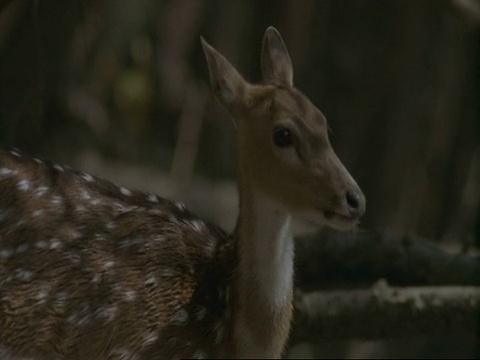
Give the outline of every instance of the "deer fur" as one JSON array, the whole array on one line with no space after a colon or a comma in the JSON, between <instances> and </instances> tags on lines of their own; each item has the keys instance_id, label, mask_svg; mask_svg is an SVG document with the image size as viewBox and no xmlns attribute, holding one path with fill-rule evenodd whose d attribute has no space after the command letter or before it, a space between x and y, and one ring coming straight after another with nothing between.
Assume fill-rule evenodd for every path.
<instances>
[{"instance_id":1,"label":"deer fur","mask_svg":"<svg viewBox=\"0 0 480 360\"><path fill-rule=\"evenodd\" d=\"M213 91L218 99L229 111L237 125L240 207L236 229L231 236L213 224L202 221L180 204L149 194L116 186L110 182L42 159L29 157L17 151L0 151L0 355L2 359L62 360L93 359L266 358L280 358L287 340L292 317L292 302L294 246L291 230L291 216L298 216L343 230L354 228L365 209L365 200L358 186L333 152L329 142L325 117L302 93L293 87L293 72L290 57L279 33L271 26L265 33L262 51L263 85L249 84L226 59L202 39ZM276 146L271 136L279 126L289 129L293 137L291 146Z\"/></svg>"}]
</instances>

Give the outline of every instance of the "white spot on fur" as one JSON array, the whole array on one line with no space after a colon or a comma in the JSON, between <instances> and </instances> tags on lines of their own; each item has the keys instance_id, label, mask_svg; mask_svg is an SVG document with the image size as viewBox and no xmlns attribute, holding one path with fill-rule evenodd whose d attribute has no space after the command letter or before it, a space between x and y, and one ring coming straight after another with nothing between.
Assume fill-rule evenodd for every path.
<instances>
[{"instance_id":1,"label":"white spot on fur","mask_svg":"<svg viewBox=\"0 0 480 360\"><path fill-rule=\"evenodd\" d=\"M196 351L193 355L192 353L192 358L195 359L205 359L207 356L207 354L201 351Z\"/></svg>"},{"instance_id":2,"label":"white spot on fur","mask_svg":"<svg viewBox=\"0 0 480 360\"><path fill-rule=\"evenodd\" d=\"M49 294L49 289L46 287L42 288L42 290L41 288L36 297L36 299L43 303L47 298Z\"/></svg>"},{"instance_id":3,"label":"white spot on fur","mask_svg":"<svg viewBox=\"0 0 480 360\"><path fill-rule=\"evenodd\" d=\"M28 244L24 243L23 243L19 245L18 245L16 249L16 252L17 254L22 253L28 250Z\"/></svg>"},{"instance_id":4,"label":"white spot on fur","mask_svg":"<svg viewBox=\"0 0 480 360\"><path fill-rule=\"evenodd\" d=\"M160 235L156 235L153 237L153 241L158 242L163 242L165 240L165 236Z\"/></svg>"},{"instance_id":5,"label":"white spot on fur","mask_svg":"<svg viewBox=\"0 0 480 360\"><path fill-rule=\"evenodd\" d=\"M40 159L36 157L33 158L33 159L36 163L41 164L43 164L43 161Z\"/></svg>"},{"instance_id":6,"label":"white spot on fur","mask_svg":"<svg viewBox=\"0 0 480 360\"><path fill-rule=\"evenodd\" d=\"M39 240L41 241L37 241L35 245L37 248L42 249L47 247L47 242L43 240Z\"/></svg>"},{"instance_id":7,"label":"white spot on fur","mask_svg":"<svg viewBox=\"0 0 480 360\"><path fill-rule=\"evenodd\" d=\"M124 297L127 302L130 302L135 300L137 296L137 293L133 290L128 290L124 292Z\"/></svg>"},{"instance_id":8,"label":"white spot on fur","mask_svg":"<svg viewBox=\"0 0 480 360\"><path fill-rule=\"evenodd\" d=\"M145 285L149 286L155 284L156 282L156 281L155 277L151 275L151 276L148 277L145 282Z\"/></svg>"},{"instance_id":9,"label":"white spot on fur","mask_svg":"<svg viewBox=\"0 0 480 360\"><path fill-rule=\"evenodd\" d=\"M21 219L22 220L17 221L14 225L13 227L15 228L19 227L25 223L25 220Z\"/></svg>"},{"instance_id":10,"label":"white spot on fur","mask_svg":"<svg viewBox=\"0 0 480 360\"><path fill-rule=\"evenodd\" d=\"M41 187L36 188L34 192L37 197L41 197L42 196L48 191L48 187L44 186L39 186Z\"/></svg>"},{"instance_id":11,"label":"white spot on fur","mask_svg":"<svg viewBox=\"0 0 480 360\"><path fill-rule=\"evenodd\" d=\"M32 272L23 268L20 268L15 270L16 275L14 276L18 279L23 280L28 280L31 278L32 274Z\"/></svg>"},{"instance_id":12,"label":"white spot on fur","mask_svg":"<svg viewBox=\"0 0 480 360\"><path fill-rule=\"evenodd\" d=\"M71 252L67 254L68 258L75 264L77 264L81 262L81 256L78 254Z\"/></svg>"},{"instance_id":13,"label":"white spot on fur","mask_svg":"<svg viewBox=\"0 0 480 360\"><path fill-rule=\"evenodd\" d=\"M87 190L83 189L81 189L80 194L82 198L86 200L90 200L91 198L91 196Z\"/></svg>"},{"instance_id":14,"label":"white spot on fur","mask_svg":"<svg viewBox=\"0 0 480 360\"><path fill-rule=\"evenodd\" d=\"M76 320L78 315L75 313L73 313L68 316L67 321L72 324L76 324L77 320Z\"/></svg>"},{"instance_id":15,"label":"white spot on fur","mask_svg":"<svg viewBox=\"0 0 480 360\"><path fill-rule=\"evenodd\" d=\"M56 294L53 300L53 304L57 307L61 307L65 306L66 302L66 295L64 292L60 292Z\"/></svg>"},{"instance_id":16,"label":"white spot on fur","mask_svg":"<svg viewBox=\"0 0 480 360\"><path fill-rule=\"evenodd\" d=\"M32 212L32 217L38 217L42 215L43 215L44 211L40 209L38 210L36 210Z\"/></svg>"},{"instance_id":17,"label":"white spot on fur","mask_svg":"<svg viewBox=\"0 0 480 360\"><path fill-rule=\"evenodd\" d=\"M118 309L117 305L114 305L106 307L101 307L96 310L96 316L101 317L99 318L104 318L106 322L110 322L114 320L116 316Z\"/></svg>"},{"instance_id":18,"label":"white spot on fur","mask_svg":"<svg viewBox=\"0 0 480 360\"><path fill-rule=\"evenodd\" d=\"M175 205L177 208L178 209L181 211L185 211L186 209L185 205L184 204L180 202L176 202Z\"/></svg>"},{"instance_id":19,"label":"white spot on fur","mask_svg":"<svg viewBox=\"0 0 480 360\"><path fill-rule=\"evenodd\" d=\"M171 277L169 278L176 277L178 275L177 271L176 271L172 269L167 268L162 270L162 277Z\"/></svg>"},{"instance_id":20,"label":"white spot on fur","mask_svg":"<svg viewBox=\"0 0 480 360\"><path fill-rule=\"evenodd\" d=\"M214 255L216 248L216 239L212 237L208 237L206 242L204 245L204 251L206 255L210 257Z\"/></svg>"},{"instance_id":21,"label":"white spot on fur","mask_svg":"<svg viewBox=\"0 0 480 360\"><path fill-rule=\"evenodd\" d=\"M137 360L139 359L138 355L137 355L130 350L125 348L114 348L110 353L109 359L124 360Z\"/></svg>"},{"instance_id":22,"label":"white spot on fur","mask_svg":"<svg viewBox=\"0 0 480 360\"><path fill-rule=\"evenodd\" d=\"M181 309L175 313L170 320L170 323L177 325L183 325L187 322L189 317L188 313L185 309Z\"/></svg>"},{"instance_id":23,"label":"white spot on fur","mask_svg":"<svg viewBox=\"0 0 480 360\"><path fill-rule=\"evenodd\" d=\"M120 283L119 284L118 282L113 284L112 289L115 293L119 293L122 292L123 289ZM89 270L93 271L92 267L91 269L90 267Z\"/></svg>"},{"instance_id":24,"label":"white spot on fur","mask_svg":"<svg viewBox=\"0 0 480 360\"><path fill-rule=\"evenodd\" d=\"M104 268L109 269L107 268L112 268L115 264L115 262L113 261L108 261L104 264Z\"/></svg>"},{"instance_id":25,"label":"white spot on fur","mask_svg":"<svg viewBox=\"0 0 480 360\"><path fill-rule=\"evenodd\" d=\"M53 165L53 167L57 170L61 172L64 172L65 171L63 167L61 165L57 164Z\"/></svg>"},{"instance_id":26,"label":"white spot on fur","mask_svg":"<svg viewBox=\"0 0 480 360\"><path fill-rule=\"evenodd\" d=\"M107 221L106 228L110 230L111 230L115 229L116 225L113 221L109 221L108 223Z\"/></svg>"},{"instance_id":27,"label":"white spot on fur","mask_svg":"<svg viewBox=\"0 0 480 360\"><path fill-rule=\"evenodd\" d=\"M15 156L18 157L20 157L20 155L17 151L13 150L11 150L10 153Z\"/></svg>"},{"instance_id":28,"label":"white spot on fur","mask_svg":"<svg viewBox=\"0 0 480 360\"><path fill-rule=\"evenodd\" d=\"M130 238L124 239L119 242L119 247L120 249L124 249L137 245L142 244L144 243L144 239L137 237L133 238Z\"/></svg>"},{"instance_id":29,"label":"white spot on fur","mask_svg":"<svg viewBox=\"0 0 480 360\"><path fill-rule=\"evenodd\" d=\"M129 190L123 187L120 187L120 191L123 195L127 196L131 196L132 194L133 193Z\"/></svg>"},{"instance_id":30,"label":"white spot on fur","mask_svg":"<svg viewBox=\"0 0 480 360\"><path fill-rule=\"evenodd\" d=\"M51 204L57 206L57 205L61 205L63 203L63 199L60 196L56 195L54 196L53 196L51 200Z\"/></svg>"},{"instance_id":31,"label":"white spot on fur","mask_svg":"<svg viewBox=\"0 0 480 360\"><path fill-rule=\"evenodd\" d=\"M29 181L27 180L23 180L19 182L17 186L18 186L19 189L23 191L27 191L29 189L30 185Z\"/></svg>"},{"instance_id":32,"label":"white spot on fur","mask_svg":"<svg viewBox=\"0 0 480 360\"><path fill-rule=\"evenodd\" d=\"M105 234L98 233L94 235L94 239L97 241L105 241L107 239L105 235Z\"/></svg>"},{"instance_id":33,"label":"white spot on fur","mask_svg":"<svg viewBox=\"0 0 480 360\"><path fill-rule=\"evenodd\" d=\"M68 234L68 236L72 239L77 239L81 237L83 235L80 232L74 229L69 229Z\"/></svg>"},{"instance_id":34,"label":"white spot on fur","mask_svg":"<svg viewBox=\"0 0 480 360\"><path fill-rule=\"evenodd\" d=\"M113 205L114 210L120 212L125 212L133 210L139 208L136 206L128 206L124 204L116 202Z\"/></svg>"},{"instance_id":35,"label":"white spot on fur","mask_svg":"<svg viewBox=\"0 0 480 360\"><path fill-rule=\"evenodd\" d=\"M98 283L100 282L102 278L101 274L96 273L96 275L95 273L91 281L93 283Z\"/></svg>"},{"instance_id":36,"label":"white spot on fur","mask_svg":"<svg viewBox=\"0 0 480 360\"><path fill-rule=\"evenodd\" d=\"M50 238L50 249L56 249L60 247L61 246L61 242L57 239L56 238L52 238L51 240Z\"/></svg>"},{"instance_id":37,"label":"white spot on fur","mask_svg":"<svg viewBox=\"0 0 480 360\"><path fill-rule=\"evenodd\" d=\"M7 248L0 250L0 258L5 259L6 259L10 258L13 254L13 253L12 249Z\"/></svg>"},{"instance_id":38,"label":"white spot on fur","mask_svg":"<svg viewBox=\"0 0 480 360\"><path fill-rule=\"evenodd\" d=\"M193 220L191 223L192 228L196 231L199 232L200 232L204 229L205 225L202 221L198 220Z\"/></svg>"},{"instance_id":39,"label":"white spot on fur","mask_svg":"<svg viewBox=\"0 0 480 360\"><path fill-rule=\"evenodd\" d=\"M84 173L80 176L86 181L89 182L93 182L94 180L94 178L90 175L86 173Z\"/></svg>"},{"instance_id":40,"label":"white spot on fur","mask_svg":"<svg viewBox=\"0 0 480 360\"><path fill-rule=\"evenodd\" d=\"M89 304L85 303L80 306L80 307L77 312L72 313L67 319L67 321L74 325L81 326L87 325L92 319L92 315L93 315Z\"/></svg>"},{"instance_id":41,"label":"white spot on fur","mask_svg":"<svg viewBox=\"0 0 480 360\"><path fill-rule=\"evenodd\" d=\"M147 347L150 346L158 340L158 333L155 331L151 332L146 333L142 338L141 343L142 348L143 347Z\"/></svg>"},{"instance_id":42,"label":"white spot on fur","mask_svg":"<svg viewBox=\"0 0 480 360\"><path fill-rule=\"evenodd\" d=\"M90 203L92 206L96 206L102 203L101 202L99 199L92 199L90 202Z\"/></svg>"},{"instance_id":43,"label":"white spot on fur","mask_svg":"<svg viewBox=\"0 0 480 360\"><path fill-rule=\"evenodd\" d=\"M9 175L13 173L13 170L9 169L10 168L2 167L4 168L0 168L0 174L1 176L5 176Z\"/></svg>"},{"instance_id":44,"label":"white spot on fur","mask_svg":"<svg viewBox=\"0 0 480 360\"><path fill-rule=\"evenodd\" d=\"M158 197L155 195L151 193L147 193L147 200L154 203L158 203L159 201Z\"/></svg>"}]
</instances>

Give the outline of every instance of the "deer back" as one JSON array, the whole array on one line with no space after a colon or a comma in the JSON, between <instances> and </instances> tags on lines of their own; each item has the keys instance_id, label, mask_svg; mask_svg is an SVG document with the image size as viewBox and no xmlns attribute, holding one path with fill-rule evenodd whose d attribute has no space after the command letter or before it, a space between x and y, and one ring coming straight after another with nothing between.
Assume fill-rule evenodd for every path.
<instances>
[{"instance_id":1,"label":"deer back","mask_svg":"<svg viewBox=\"0 0 480 360\"><path fill-rule=\"evenodd\" d=\"M138 359L212 356L215 345L221 342L225 327L226 290L232 265L232 243L221 229L198 219L181 205L147 193L128 190L93 176L35 158L29 158L16 151L0 151L0 350L12 358L54 359Z\"/></svg>"}]
</instances>

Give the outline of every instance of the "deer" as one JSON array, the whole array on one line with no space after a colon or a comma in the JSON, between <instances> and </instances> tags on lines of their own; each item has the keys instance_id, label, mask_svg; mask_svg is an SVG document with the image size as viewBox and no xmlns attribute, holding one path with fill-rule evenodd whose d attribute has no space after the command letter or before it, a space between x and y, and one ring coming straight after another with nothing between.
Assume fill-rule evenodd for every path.
<instances>
[{"instance_id":1,"label":"deer","mask_svg":"<svg viewBox=\"0 0 480 360\"><path fill-rule=\"evenodd\" d=\"M275 28L269 27L264 34L261 56L262 84L248 83L227 59L201 38L213 93L232 117L236 125L239 202L239 213L235 229L231 234L211 223L200 219L180 203L147 193L118 186L107 180L15 150L1 150L0 155L0 358L5 359L49 360L54 359L128 359L133 360L195 358L281 358L287 341L293 313L294 242L292 232L292 218L301 218L320 226L327 226L346 231L354 229L365 211L365 197L357 184L336 155L329 141L326 118L310 100L293 86L293 71L290 57L281 35Z\"/></svg>"}]
</instances>

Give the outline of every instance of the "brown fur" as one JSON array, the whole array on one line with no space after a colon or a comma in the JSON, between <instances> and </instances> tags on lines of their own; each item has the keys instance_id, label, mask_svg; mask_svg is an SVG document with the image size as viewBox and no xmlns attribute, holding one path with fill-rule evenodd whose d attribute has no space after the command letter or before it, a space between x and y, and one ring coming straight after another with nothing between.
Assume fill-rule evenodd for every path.
<instances>
[{"instance_id":1,"label":"brown fur","mask_svg":"<svg viewBox=\"0 0 480 360\"><path fill-rule=\"evenodd\" d=\"M215 226L201 222L187 211L164 199L158 199L158 203L147 200L150 195L133 191L127 195L122 194L121 189L107 181L96 178L89 182L80 173L70 169L57 170L49 164L36 162L30 158L0 151L0 171L12 173L0 175L0 349L8 349L9 356L30 357L36 359L160 359L213 355L218 330L225 332L225 290L231 268L232 242L224 232Z\"/></svg>"}]
</instances>

